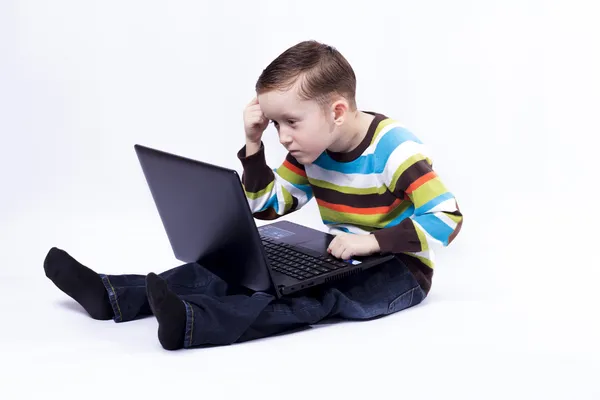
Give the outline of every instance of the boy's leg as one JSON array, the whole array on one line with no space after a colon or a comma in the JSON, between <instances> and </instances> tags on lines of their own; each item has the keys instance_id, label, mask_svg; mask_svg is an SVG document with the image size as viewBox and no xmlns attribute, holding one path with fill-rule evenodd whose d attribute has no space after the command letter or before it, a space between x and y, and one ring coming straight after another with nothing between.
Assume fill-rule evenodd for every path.
<instances>
[{"instance_id":1,"label":"boy's leg","mask_svg":"<svg viewBox=\"0 0 600 400\"><path fill-rule=\"evenodd\" d=\"M153 315L148 302L145 290L145 275L126 274L120 275L106 275L99 272L99 276L108 295L108 299L113 313L112 319L116 322L127 322L144 316Z\"/></svg>"},{"instance_id":2,"label":"boy's leg","mask_svg":"<svg viewBox=\"0 0 600 400\"><path fill-rule=\"evenodd\" d=\"M116 322L123 322L132 320L139 317L152 314L147 298L145 276L141 275L111 275L99 274L80 263L63 250L52 248L44 260L44 269L47 277L53 281L56 286L84 307L90 316L95 319L104 320L112 319ZM212 291L218 291L219 286L213 282L214 275L196 264L186 264L164 272L159 275L168 281L169 287L177 293L203 292L206 285L213 285Z\"/></svg>"},{"instance_id":3,"label":"boy's leg","mask_svg":"<svg viewBox=\"0 0 600 400\"><path fill-rule=\"evenodd\" d=\"M314 324L328 318L339 318L349 320L367 320L401 311L421 303L426 295L414 277L403 262L395 258L385 264L369 269L358 274L330 284L311 294L285 299L277 300L270 304L248 328L237 341L247 341L275 334L304 325Z\"/></svg>"},{"instance_id":4,"label":"boy's leg","mask_svg":"<svg viewBox=\"0 0 600 400\"><path fill-rule=\"evenodd\" d=\"M115 322L131 321L142 316L152 315L153 311L149 303L145 275L111 275L99 274L107 293L114 315ZM179 295L184 295L188 293L198 293L213 292L218 293L219 281L214 274L194 263L189 263L170 269L157 275L165 280L170 290Z\"/></svg>"},{"instance_id":5,"label":"boy's leg","mask_svg":"<svg viewBox=\"0 0 600 400\"><path fill-rule=\"evenodd\" d=\"M224 282L207 270L197 264L186 264L157 275L106 275L98 274L79 263L64 251L52 248L43 264L46 274L58 287L81 304L92 317L98 319L113 319L118 322L130 320L145 314L155 314L159 324L158 338L165 349L173 349L209 344L229 344L263 337L316 323L328 317L339 317L349 319L367 319L399 311L417 304L426 296L403 263L399 260L371 269L328 286L320 286L306 293L281 299L262 293L245 293L233 294Z\"/></svg>"},{"instance_id":6,"label":"boy's leg","mask_svg":"<svg viewBox=\"0 0 600 400\"><path fill-rule=\"evenodd\" d=\"M149 277L148 291L159 322L159 340L161 329L165 332L174 330L165 316L171 315L168 304L174 308L179 302L174 299L182 300L185 307L185 335L183 343L179 342L179 346L172 345L171 348L230 344L264 337L316 323L328 317L340 317L345 319L364 320L396 312L420 303L426 295L402 261L395 259L389 263L363 272L332 285L319 287L305 294L279 299L264 293L229 295L222 293L184 294L178 296L167 288L166 283L154 275Z\"/></svg>"}]
</instances>

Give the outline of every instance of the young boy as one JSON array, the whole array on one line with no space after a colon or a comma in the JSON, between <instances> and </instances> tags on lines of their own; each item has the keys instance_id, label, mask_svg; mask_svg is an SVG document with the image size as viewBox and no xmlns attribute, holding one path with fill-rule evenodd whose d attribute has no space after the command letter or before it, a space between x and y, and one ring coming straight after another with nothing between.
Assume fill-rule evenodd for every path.
<instances>
[{"instance_id":1,"label":"young boy","mask_svg":"<svg viewBox=\"0 0 600 400\"><path fill-rule=\"evenodd\" d=\"M62 290L82 305L92 318L122 322L154 313L159 323L158 338L163 348L171 350L209 344L228 344L267 336L316 323L328 317L363 320L400 311L420 303L430 291L433 273L433 248L447 246L461 230L462 216L455 199L432 169L432 163L421 141L395 121L381 114L357 110L355 96L356 79L350 64L335 48L313 41L304 41L286 50L263 71L256 85L256 96L244 110L246 145L237 153L244 170L242 180L251 209L257 219L274 219L298 210L315 196L324 223L336 236L327 250L334 256L342 259L379 252L396 254L392 261L339 281L280 299L266 293L250 292L232 287L197 263L186 264L157 275L111 275L99 274L84 266L60 249L52 248L44 261L45 274ZM288 154L280 167L273 170L266 164L262 136L271 120Z\"/></svg>"}]
</instances>

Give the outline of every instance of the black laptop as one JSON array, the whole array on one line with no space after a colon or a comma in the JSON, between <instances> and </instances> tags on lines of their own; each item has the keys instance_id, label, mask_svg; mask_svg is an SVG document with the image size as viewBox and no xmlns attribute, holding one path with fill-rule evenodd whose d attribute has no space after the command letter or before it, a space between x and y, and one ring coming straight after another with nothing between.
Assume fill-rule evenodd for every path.
<instances>
[{"instance_id":1,"label":"black laptop","mask_svg":"<svg viewBox=\"0 0 600 400\"><path fill-rule=\"evenodd\" d=\"M327 251L328 245L335 236L284 220L257 227L244 192L238 173L234 170L194 160L136 144L134 147L175 256L179 260L185 262L198 262L230 284L242 286L251 290L272 293L278 297L348 276L391 259L394 255L375 255L344 260L333 257Z\"/></svg>"}]
</instances>

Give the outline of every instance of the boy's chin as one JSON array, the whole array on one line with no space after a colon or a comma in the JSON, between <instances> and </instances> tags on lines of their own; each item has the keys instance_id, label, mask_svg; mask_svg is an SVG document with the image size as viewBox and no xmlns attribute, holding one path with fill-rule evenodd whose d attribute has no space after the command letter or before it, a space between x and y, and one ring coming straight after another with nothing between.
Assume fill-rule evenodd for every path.
<instances>
[{"instance_id":1,"label":"boy's chin","mask_svg":"<svg viewBox=\"0 0 600 400\"><path fill-rule=\"evenodd\" d=\"M315 160L316 158L309 155L303 154L296 154L294 157L300 164L305 165L312 164Z\"/></svg>"}]
</instances>

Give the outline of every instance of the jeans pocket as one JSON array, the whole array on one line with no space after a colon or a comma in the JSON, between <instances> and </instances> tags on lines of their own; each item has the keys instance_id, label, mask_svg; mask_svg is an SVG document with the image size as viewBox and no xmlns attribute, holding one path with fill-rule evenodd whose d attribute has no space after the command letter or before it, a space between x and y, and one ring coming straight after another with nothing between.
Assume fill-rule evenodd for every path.
<instances>
[{"instance_id":1,"label":"jeans pocket","mask_svg":"<svg viewBox=\"0 0 600 400\"><path fill-rule=\"evenodd\" d=\"M416 291L421 290L418 285L393 299L389 304L388 309L388 314L394 313L411 307L418 296L418 292L417 294Z\"/></svg>"}]
</instances>

